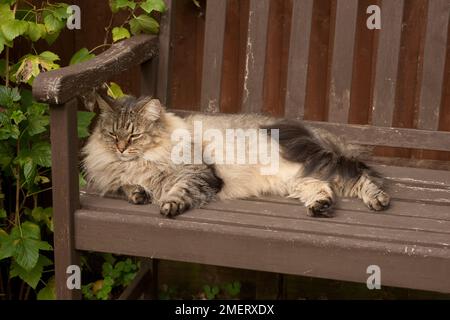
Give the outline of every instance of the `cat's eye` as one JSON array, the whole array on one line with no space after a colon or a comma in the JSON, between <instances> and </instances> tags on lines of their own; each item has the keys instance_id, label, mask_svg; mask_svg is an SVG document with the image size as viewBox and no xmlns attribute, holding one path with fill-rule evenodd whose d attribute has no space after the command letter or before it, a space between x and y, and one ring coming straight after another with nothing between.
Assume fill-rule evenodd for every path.
<instances>
[{"instance_id":1,"label":"cat's eye","mask_svg":"<svg viewBox=\"0 0 450 320\"><path fill-rule=\"evenodd\" d=\"M116 140L118 140L117 136L113 132L107 131L107 134L111 137Z\"/></svg>"},{"instance_id":2,"label":"cat's eye","mask_svg":"<svg viewBox=\"0 0 450 320\"><path fill-rule=\"evenodd\" d=\"M135 140L141 138L142 136L142 134L140 133L138 134L131 134L130 137L131 140Z\"/></svg>"}]
</instances>

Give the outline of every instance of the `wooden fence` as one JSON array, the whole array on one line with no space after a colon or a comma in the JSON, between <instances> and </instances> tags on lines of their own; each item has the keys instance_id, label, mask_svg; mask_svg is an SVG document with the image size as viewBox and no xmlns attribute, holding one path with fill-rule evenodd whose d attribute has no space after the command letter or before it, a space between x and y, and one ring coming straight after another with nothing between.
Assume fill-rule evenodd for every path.
<instances>
[{"instance_id":1,"label":"wooden fence","mask_svg":"<svg viewBox=\"0 0 450 320\"><path fill-rule=\"evenodd\" d=\"M258 60L256 76L245 84L248 25L250 8L250 0L222 0L226 16L224 21L211 16L209 22L224 30L222 71L219 78L209 75L212 70L203 70L203 65L210 66L210 61L203 62L207 1L200 0L201 8L196 7L192 0L174 0L175 18L173 22L170 65L171 69L169 107L197 111L206 103L201 98L202 76L209 77L204 86L216 86L215 90L220 93L217 109L222 112L238 112L247 106L243 105L245 86L259 86L262 90L261 99L254 100L262 111L276 116L291 115L291 110L298 110L297 105L303 104L304 118L308 120L325 120L329 117L346 116L332 113L330 106L337 103L330 91L338 89L341 84L333 82L335 73L341 70L331 68L333 59L340 59L340 66L353 70L345 80L352 85L347 98L348 122L354 124L367 124L390 125L388 119L392 119L392 126L404 128L427 128L450 131L450 28L448 12L435 12L443 0L348 0L355 8L353 17L342 19L338 12L337 0L262 0L262 15L252 19L258 23L270 22L266 34L257 35L257 42L252 49ZM61 56L63 65L67 63L74 52L82 47L93 48L104 42L104 28L109 22L111 15L107 1L74 0L70 2L81 7L82 29L73 31L66 30L52 49ZM377 155L406 158L450 160L450 152L427 151L385 147L375 149ZM115 79L128 93L139 94L139 70L135 68ZM308 61L305 79L294 79L293 83L301 84L297 89L288 82L292 80L287 71L289 63L302 69L301 61L290 61L290 55L296 51L296 58ZM370 30L366 27L367 7L375 4L381 7L382 30ZM382 105L387 105L385 117L372 119L372 107ZM393 79L390 87L376 86L378 76ZM419 111L431 114L429 123L419 123L418 117ZM336 28L341 29L351 33L350 37L334 38ZM297 48L288 48L291 36L299 39ZM291 30L297 30L296 24L303 24L300 34L291 34ZM438 105L440 110L423 109L423 105ZM292 10L295 2L302 10ZM432 55L425 56L425 50L432 50ZM119 21L125 17L119 14L115 19ZM383 32L383 26L388 29L396 32ZM383 59L395 65L383 64ZM312 10L312 15L307 15L306 10ZM398 59L387 59L393 55Z\"/></svg>"}]
</instances>

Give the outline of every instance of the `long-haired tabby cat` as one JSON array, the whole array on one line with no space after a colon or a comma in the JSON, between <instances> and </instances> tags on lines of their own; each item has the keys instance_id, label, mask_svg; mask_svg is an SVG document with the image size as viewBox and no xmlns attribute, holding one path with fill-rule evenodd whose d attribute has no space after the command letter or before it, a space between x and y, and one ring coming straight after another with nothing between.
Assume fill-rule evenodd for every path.
<instances>
[{"instance_id":1,"label":"long-haired tabby cat","mask_svg":"<svg viewBox=\"0 0 450 320\"><path fill-rule=\"evenodd\" d=\"M96 98L101 111L97 124L84 149L84 166L90 186L103 194L114 192L122 193L131 202L136 204L151 203L159 204L161 215L174 216L190 208L199 207L216 199L229 199L253 197L269 194L298 199L307 207L308 214L314 216L329 216L336 196L358 197L372 210L382 210L388 207L390 199L387 193L383 190L381 177L356 157L354 149L327 132L307 127L297 122L258 115L214 115L198 114L183 118L165 111L158 100L148 97L134 98L128 96L115 101L103 95ZM221 131L232 128L249 129L266 129L268 140L279 147L279 170L274 174L262 175L260 164L197 164L176 164L170 157L175 143L171 137L175 129L185 129L192 133L194 124L199 121L203 124L203 130L214 129ZM270 129L278 129L279 139L270 139Z\"/></svg>"}]
</instances>

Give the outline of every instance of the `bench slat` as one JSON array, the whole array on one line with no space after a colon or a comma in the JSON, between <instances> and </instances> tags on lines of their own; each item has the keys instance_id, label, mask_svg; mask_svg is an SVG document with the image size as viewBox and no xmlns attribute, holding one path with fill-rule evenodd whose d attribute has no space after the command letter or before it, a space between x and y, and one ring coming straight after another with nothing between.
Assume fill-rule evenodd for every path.
<instances>
[{"instance_id":1,"label":"bench slat","mask_svg":"<svg viewBox=\"0 0 450 320\"><path fill-rule=\"evenodd\" d=\"M366 125L331 123L320 121L309 121L304 120L303 122L308 125L314 127L324 129L342 138L348 143L363 145L400 147L433 150L450 151L450 132L444 131L432 131L404 128L378 127ZM195 112L180 110L170 110L181 117L185 117L197 113Z\"/></svg>"},{"instance_id":2,"label":"bench slat","mask_svg":"<svg viewBox=\"0 0 450 320\"><path fill-rule=\"evenodd\" d=\"M445 62L447 50L447 35L450 12L450 2L447 0L434 0L428 2L428 14L425 40L424 57L419 109L418 128L430 130L437 130L439 125L439 115L440 111L445 67Z\"/></svg>"},{"instance_id":3,"label":"bench slat","mask_svg":"<svg viewBox=\"0 0 450 320\"><path fill-rule=\"evenodd\" d=\"M364 125L343 124L311 121L304 121L312 126L325 129L334 134L344 139L349 143L366 145L383 146L426 149L433 150L450 151L450 132L440 131L432 131L404 128L380 127Z\"/></svg>"},{"instance_id":4,"label":"bench slat","mask_svg":"<svg viewBox=\"0 0 450 320\"><path fill-rule=\"evenodd\" d=\"M374 88L372 114L372 124L376 126L383 126L388 127L392 125L393 116L395 107L396 86L398 74L399 58L401 39L402 21L404 4L404 0L398 0L394 1L383 1L381 9L382 13L382 24L379 33Z\"/></svg>"},{"instance_id":5,"label":"bench slat","mask_svg":"<svg viewBox=\"0 0 450 320\"><path fill-rule=\"evenodd\" d=\"M392 203L387 212L381 212L375 213L375 217L381 215L398 216L403 219L407 218L416 217L423 219L450 221L450 207L445 205L432 204L421 202L416 202L412 205L410 200L400 199L395 199ZM373 212L368 211L367 207L363 204L361 200L354 198L342 198L337 201L335 209L356 214L364 214L373 215ZM285 204L291 204L299 205L297 200L280 197L272 197L269 196L257 199L239 200L242 201L255 201L263 203L267 202Z\"/></svg>"},{"instance_id":6,"label":"bench slat","mask_svg":"<svg viewBox=\"0 0 450 320\"><path fill-rule=\"evenodd\" d=\"M379 235L377 240L342 237L337 235L311 233L308 227L321 222L311 222L301 231L297 228L297 232L277 231L270 227L253 227L249 225L233 225L234 221L225 224L205 221L189 221L186 215L173 220L160 217L155 206L147 206L155 211L148 210L146 215L124 215L120 213L88 210L78 210L75 215L76 245L78 249L149 257L267 271L361 282L365 283L367 278L366 267L376 263L383 271L383 284L389 285L446 292L450 292L450 280L447 275L450 265L450 250L443 248L418 245L411 230L411 243L386 242L381 240ZM225 220L228 215L212 210L196 210L190 214L200 213L207 219L212 216L219 216ZM351 226L358 229L355 233L364 232L362 227ZM439 234L430 232L430 238L437 238Z\"/></svg>"},{"instance_id":7,"label":"bench slat","mask_svg":"<svg viewBox=\"0 0 450 320\"><path fill-rule=\"evenodd\" d=\"M268 24L270 0L250 0L246 55L242 108L242 112L261 112L263 104L264 74L266 55L266 50L268 30Z\"/></svg>"},{"instance_id":8,"label":"bench slat","mask_svg":"<svg viewBox=\"0 0 450 320\"><path fill-rule=\"evenodd\" d=\"M217 0L215 1L209 1L206 10L205 34L203 60L202 77L201 106L201 110L205 112L219 112L220 106L222 76L223 56L225 31L225 27L227 8L227 0Z\"/></svg>"},{"instance_id":9,"label":"bench slat","mask_svg":"<svg viewBox=\"0 0 450 320\"><path fill-rule=\"evenodd\" d=\"M358 0L338 0L336 10L335 28L332 60L331 65L331 79L329 97L329 107L328 120L332 122L344 123L348 123L348 118L350 106L350 97L353 67L356 27L358 4Z\"/></svg>"},{"instance_id":10,"label":"bench slat","mask_svg":"<svg viewBox=\"0 0 450 320\"><path fill-rule=\"evenodd\" d=\"M336 224L346 226L350 225L380 228L386 228L390 230L411 231L417 231L450 234L450 205L446 207L446 212L441 212L438 219L427 216L408 216L391 213L391 209L385 212L374 213L370 211L362 204L356 208L353 201L352 207L345 203L351 199L345 199L339 202L335 210L335 216L331 219L319 219L310 217L305 214L305 208L296 200L278 197L256 199L249 200L231 200L212 202L201 210L210 210L226 212L227 216L235 213L250 214L249 218L255 216L280 218L279 224L270 224L270 228L278 226L283 229L289 229L292 222L283 219L294 219L300 222L306 221L319 222L323 226L322 231L326 232ZM102 199L94 195L83 195L83 209L98 211L119 211L126 215L148 215L150 211L158 210L154 207L142 206L131 206L126 201L119 199ZM184 217L189 220L199 217L196 213L187 212ZM416 206L416 204L408 203L408 210ZM392 206L395 210L398 202L394 201ZM218 215L210 215L212 219L216 219ZM409 211L403 211L404 215Z\"/></svg>"},{"instance_id":11,"label":"bench slat","mask_svg":"<svg viewBox=\"0 0 450 320\"><path fill-rule=\"evenodd\" d=\"M289 53L288 62L288 67L287 82L285 104L285 116L289 118L296 118L303 119L306 95L307 80L309 53L309 48L311 33L311 27L313 7L313 0L294 0L293 6Z\"/></svg>"}]
</instances>

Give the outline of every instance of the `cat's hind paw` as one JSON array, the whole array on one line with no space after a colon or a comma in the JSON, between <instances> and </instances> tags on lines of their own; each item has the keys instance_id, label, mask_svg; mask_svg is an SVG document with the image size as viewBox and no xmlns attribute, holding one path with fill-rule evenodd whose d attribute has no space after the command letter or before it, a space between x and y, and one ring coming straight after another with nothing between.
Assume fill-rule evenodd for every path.
<instances>
[{"instance_id":1,"label":"cat's hind paw","mask_svg":"<svg viewBox=\"0 0 450 320\"><path fill-rule=\"evenodd\" d=\"M189 207L184 201L180 200L176 200L172 201L165 201L161 203L160 210L161 215L168 217L173 217L182 213L189 209Z\"/></svg>"}]
</instances>

